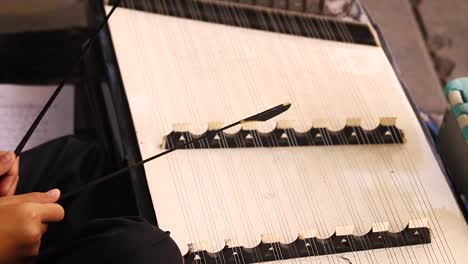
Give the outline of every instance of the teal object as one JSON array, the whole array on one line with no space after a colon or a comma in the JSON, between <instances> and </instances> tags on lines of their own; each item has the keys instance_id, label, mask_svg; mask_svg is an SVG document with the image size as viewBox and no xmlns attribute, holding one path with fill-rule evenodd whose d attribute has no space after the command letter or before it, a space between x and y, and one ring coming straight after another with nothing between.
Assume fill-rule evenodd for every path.
<instances>
[{"instance_id":1,"label":"teal object","mask_svg":"<svg viewBox=\"0 0 468 264\"><path fill-rule=\"evenodd\" d=\"M462 104L456 105L452 107L452 111L456 118L461 115L464 114L468 114L468 103L466 103Z\"/></svg>"},{"instance_id":2,"label":"teal object","mask_svg":"<svg viewBox=\"0 0 468 264\"><path fill-rule=\"evenodd\" d=\"M458 78L460 79L456 79L448 83L445 88L445 93L447 97L449 93L453 91L460 91L462 95L464 102L468 102L468 78Z\"/></svg>"},{"instance_id":3,"label":"teal object","mask_svg":"<svg viewBox=\"0 0 468 264\"><path fill-rule=\"evenodd\" d=\"M454 114L455 118L455 119L464 114L468 115L468 78L460 78L452 81L447 84L445 88L445 93L447 97L449 93L453 91L460 91L462 98L464 102L463 104L459 104L452 107L452 113ZM468 127L463 127L462 129L462 133L465 140L466 141L468 141Z\"/></svg>"},{"instance_id":4,"label":"teal object","mask_svg":"<svg viewBox=\"0 0 468 264\"><path fill-rule=\"evenodd\" d=\"M466 128L465 126L462 130L462 131L465 141L468 141L468 125Z\"/></svg>"}]
</instances>

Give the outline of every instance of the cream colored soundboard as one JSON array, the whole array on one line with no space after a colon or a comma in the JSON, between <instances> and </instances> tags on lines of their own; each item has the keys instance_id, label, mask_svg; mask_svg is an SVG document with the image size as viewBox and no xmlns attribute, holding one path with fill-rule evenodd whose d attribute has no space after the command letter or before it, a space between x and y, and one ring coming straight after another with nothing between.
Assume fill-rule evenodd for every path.
<instances>
[{"instance_id":1,"label":"cream colored soundboard","mask_svg":"<svg viewBox=\"0 0 468 264\"><path fill-rule=\"evenodd\" d=\"M431 229L432 242L428 244L286 260L280 263L346 263L343 257L354 263L465 263L468 240L468 229L438 163L397 78L381 47L342 43L227 26L141 12L120 8L110 20L110 30L130 107L142 156L147 157L163 151L163 137L181 124L196 135L206 131L210 122L231 123L284 102L292 102L291 109L274 120L252 126L267 133L280 121L299 131L305 131L312 126L326 127L332 130L341 130L350 119L369 129L375 128L383 117L395 117L397 126L405 132L405 144L385 145L356 145L271 148L180 150L146 165L145 170L159 226L169 231L184 255L189 249L216 252L224 248L227 240L230 246L254 247L262 241L290 243L300 236L330 237L335 231L363 235L373 227L398 232L409 224L427 226ZM227 132L233 133L242 128L238 127Z\"/></svg>"}]
</instances>

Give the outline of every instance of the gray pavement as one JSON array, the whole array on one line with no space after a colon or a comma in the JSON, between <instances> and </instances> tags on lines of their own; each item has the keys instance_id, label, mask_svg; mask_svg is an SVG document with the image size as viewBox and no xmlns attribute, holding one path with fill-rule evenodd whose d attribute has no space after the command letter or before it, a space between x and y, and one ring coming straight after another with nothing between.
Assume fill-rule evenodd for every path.
<instances>
[{"instance_id":1,"label":"gray pavement","mask_svg":"<svg viewBox=\"0 0 468 264\"><path fill-rule=\"evenodd\" d=\"M463 76L468 76L468 0L421 0L418 9L427 31L428 39L430 46L435 58L436 66L441 78L446 81Z\"/></svg>"},{"instance_id":2,"label":"gray pavement","mask_svg":"<svg viewBox=\"0 0 468 264\"><path fill-rule=\"evenodd\" d=\"M412 6L408 0L362 0L370 15L383 31L384 37L387 41L396 59L402 78L406 83L415 101L417 106L426 111L433 113L443 113L446 108L446 101L430 55L426 46L425 41L412 11Z\"/></svg>"}]
</instances>

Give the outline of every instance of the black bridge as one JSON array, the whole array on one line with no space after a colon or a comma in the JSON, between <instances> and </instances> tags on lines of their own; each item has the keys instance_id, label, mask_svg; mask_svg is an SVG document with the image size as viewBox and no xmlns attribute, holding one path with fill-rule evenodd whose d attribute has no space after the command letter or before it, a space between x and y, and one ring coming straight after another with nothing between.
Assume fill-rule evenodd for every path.
<instances>
[{"instance_id":1,"label":"black bridge","mask_svg":"<svg viewBox=\"0 0 468 264\"><path fill-rule=\"evenodd\" d=\"M306 132L298 132L293 129L275 129L268 133L262 133L256 130L240 130L238 133L232 134L221 132L215 134L211 131L198 135L193 134L188 131L173 131L164 138L162 146L167 149L174 147L179 147L185 149L236 148L275 147L292 147L315 146L357 145L390 144L401 144L405 141L403 131L394 126L379 125L378 127L372 130L366 130L359 126L347 126L343 129L339 131L332 131L326 128L313 128ZM183 147L185 143L194 140L207 134L212 132L212 135L203 140Z\"/></svg>"},{"instance_id":2,"label":"black bridge","mask_svg":"<svg viewBox=\"0 0 468 264\"><path fill-rule=\"evenodd\" d=\"M222 251L214 253L203 251L190 252L184 256L185 263L208 264L224 263L228 264L247 263L255 263L279 260L299 258L358 251L397 247L426 244L431 242L430 233L430 229L426 227L421 227L411 228L407 227L402 231L397 233L385 232L370 232L362 236L347 235L341 236L334 235L326 239L311 238L299 239L290 244L272 243L260 243L256 248L232 247L225 247Z\"/></svg>"}]
</instances>

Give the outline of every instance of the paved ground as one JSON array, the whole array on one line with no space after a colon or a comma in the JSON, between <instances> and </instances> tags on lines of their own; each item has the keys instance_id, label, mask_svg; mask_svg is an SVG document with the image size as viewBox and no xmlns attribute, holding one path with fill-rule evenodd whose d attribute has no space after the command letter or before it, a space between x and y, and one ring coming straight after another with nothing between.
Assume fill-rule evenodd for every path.
<instances>
[{"instance_id":1,"label":"paved ground","mask_svg":"<svg viewBox=\"0 0 468 264\"><path fill-rule=\"evenodd\" d=\"M427 31L427 36L431 49L435 55L436 69L439 71L441 79L448 80L462 76L468 76L468 0L421 0L417 6L423 22Z\"/></svg>"},{"instance_id":2,"label":"paved ground","mask_svg":"<svg viewBox=\"0 0 468 264\"><path fill-rule=\"evenodd\" d=\"M393 0L389 1L375 0L361 0L364 4L371 16L383 31L384 37L388 42L396 59L398 65L403 79L407 84L418 107L430 112L441 113L445 111L445 99L435 70L430 56L416 19L413 14L411 3L407 0Z\"/></svg>"}]
</instances>

